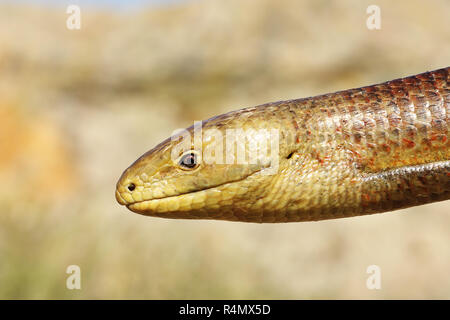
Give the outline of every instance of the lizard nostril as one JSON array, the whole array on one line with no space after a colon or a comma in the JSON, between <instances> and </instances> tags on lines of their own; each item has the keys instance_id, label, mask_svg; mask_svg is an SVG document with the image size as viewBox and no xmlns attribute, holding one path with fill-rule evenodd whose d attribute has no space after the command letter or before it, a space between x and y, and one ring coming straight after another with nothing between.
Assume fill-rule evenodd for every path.
<instances>
[{"instance_id":1,"label":"lizard nostril","mask_svg":"<svg viewBox=\"0 0 450 320\"><path fill-rule=\"evenodd\" d=\"M129 184L127 188L128 188L128 190L132 192L133 191L134 191L136 187L135 184L131 183L132 184Z\"/></svg>"}]
</instances>

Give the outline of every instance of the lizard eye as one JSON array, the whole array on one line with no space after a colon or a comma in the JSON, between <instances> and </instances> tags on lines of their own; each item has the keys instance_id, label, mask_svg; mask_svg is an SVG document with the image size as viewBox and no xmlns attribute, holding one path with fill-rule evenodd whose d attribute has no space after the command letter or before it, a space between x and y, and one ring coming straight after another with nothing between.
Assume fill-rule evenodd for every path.
<instances>
[{"instance_id":1,"label":"lizard eye","mask_svg":"<svg viewBox=\"0 0 450 320\"><path fill-rule=\"evenodd\" d=\"M136 187L135 184L132 183L127 186L129 187L127 187L129 191L134 191Z\"/></svg>"},{"instance_id":2,"label":"lizard eye","mask_svg":"<svg viewBox=\"0 0 450 320\"><path fill-rule=\"evenodd\" d=\"M194 152L190 151L182 156L179 161L179 164L182 169L188 170L196 168L198 165L198 161L197 156Z\"/></svg>"}]
</instances>

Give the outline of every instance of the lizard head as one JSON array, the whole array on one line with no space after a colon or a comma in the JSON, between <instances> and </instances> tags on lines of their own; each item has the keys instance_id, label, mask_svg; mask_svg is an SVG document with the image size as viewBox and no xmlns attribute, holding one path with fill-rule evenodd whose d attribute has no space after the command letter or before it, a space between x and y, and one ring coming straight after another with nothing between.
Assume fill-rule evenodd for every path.
<instances>
[{"instance_id":1,"label":"lizard head","mask_svg":"<svg viewBox=\"0 0 450 320\"><path fill-rule=\"evenodd\" d=\"M257 221L265 202L265 195L281 167L279 167L279 154L288 152L279 146L278 128L271 130L258 127L257 112L252 108L222 115L194 125L173 135L143 155L124 172L117 183L116 198L118 202L134 212L145 215L170 218L238 220Z\"/></svg>"}]
</instances>

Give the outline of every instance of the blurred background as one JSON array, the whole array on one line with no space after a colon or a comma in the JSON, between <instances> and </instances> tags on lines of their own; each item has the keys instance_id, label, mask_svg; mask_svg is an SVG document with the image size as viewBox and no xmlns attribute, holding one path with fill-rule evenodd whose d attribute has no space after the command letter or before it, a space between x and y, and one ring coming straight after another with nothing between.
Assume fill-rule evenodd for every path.
<instances>
[{"instance_id":1,"label":"blurred background","mask_svg":"<svg viewBox=\"0 0 450 320\"><path fill-rule=\"evenodd\" d=\"M321 222L265 225L212 221L165 220L137 215L118 205L114 197L115 183L124 169L139 156L172 133L174 129L191 126L193 122L236 109L272 101L303 97L371 84L448 66L450 62L450 2L445 0L360 1L239 0L77 1L4 1L0 2L0 299L124 299L277 299L450 298L450 201L387 214ZM66 290L66 267L77 264L81 268L82 290ZM373 263L381 268L382 290L368 290L366 268ZM381 30L368 30L366 9L371 3L381 7ZM77 3L81 9L81 30L68 30L66 7Z\"/></svg>"}]
</instances>

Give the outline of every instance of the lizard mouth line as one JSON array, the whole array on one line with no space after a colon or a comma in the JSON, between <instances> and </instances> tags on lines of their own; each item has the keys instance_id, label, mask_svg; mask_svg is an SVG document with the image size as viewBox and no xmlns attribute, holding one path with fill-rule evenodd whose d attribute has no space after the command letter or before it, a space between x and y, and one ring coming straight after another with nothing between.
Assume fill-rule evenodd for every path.
<instances>
[{"instance_id":1,"label":"lizard mouth line","mask_svg":"<svg viewBox=\"0 0 450 320\"><path fill-rule=\"evenodd\" d=\"M204 189L191 192L182 193L182 194L175 195L164 197L157 198L146 200L139 201L128 204L125 206L129 209L132 209L134 205L135 206L141 204L148 204L156 202L161 202L159 201L174 199L181 196L196 194L203 192L207 190L213 189L223 185L228 184L229 183L225 183L225 184L220 185Z\"/></svg>"},{"instance_id":2,"label":"lizard mouth line","mask_svg":"<svg viewBox=\"0 0 450 320\"><path fill-rule=\"evenodd\" d=\"M240 179L229 181L213 186L203 189L190 192L182 193L175 195L164 197L149 199L126 204L126 207L131 210L137 206L138 205L148 204L158 202L165 200L175 199L176 198L182 196L193 195L208 191L209 190L216 189L220 187L228 185L242 181L260 172L261 171L256 171Z\"/></svg>"}]
</instances>

